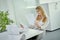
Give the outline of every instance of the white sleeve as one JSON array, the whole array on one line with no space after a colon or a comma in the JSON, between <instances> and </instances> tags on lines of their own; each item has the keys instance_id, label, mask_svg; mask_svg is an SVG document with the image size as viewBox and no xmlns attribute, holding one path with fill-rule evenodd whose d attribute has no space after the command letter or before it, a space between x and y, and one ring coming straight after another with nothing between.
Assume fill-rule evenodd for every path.
<instances>
[{"instance_id":1,"label":"white sleeve","mask_svg":"<svg viewBox=\"0 0 60 40\"><path fill-rule=\"evenodd\" d=\"M43 26L44 24L41 20L39 23L40 26Z\"/></svg>"}]
</instances>

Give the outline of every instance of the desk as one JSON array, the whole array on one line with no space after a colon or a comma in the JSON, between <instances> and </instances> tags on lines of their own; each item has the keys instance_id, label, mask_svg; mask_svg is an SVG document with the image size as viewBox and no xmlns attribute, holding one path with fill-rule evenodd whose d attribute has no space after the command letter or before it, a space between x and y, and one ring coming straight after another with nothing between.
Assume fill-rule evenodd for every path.
<instances>
[{"instance_id":1,"label":"desk","mask_svg":"<svg viewBox=\"0 0 60 40\"><path fill-rule=\"evenodd\" d=\"M42 31L32 29L28 29L24 34L26 35L26 40L33 37L37 35L39 35L44 32ZM21 38L23 34L19 35L9 35L9 37L10 39L8 40L13 40L11 39L16 40L20 40L20 38ZM23 37L23 39L24 39L24 38Z\"/></svg>"},{"instance_id":2,"label":"desk","mask_svg":"<svg viewBox=\"0 0 60 40\"><path fill-rule=\"evenodd\" d=\"M28 39L41 34L42 32L43 34L43 31L31 29L30 29L25 33L26 35L26 39Z\"/></svg>"}]
</instances>

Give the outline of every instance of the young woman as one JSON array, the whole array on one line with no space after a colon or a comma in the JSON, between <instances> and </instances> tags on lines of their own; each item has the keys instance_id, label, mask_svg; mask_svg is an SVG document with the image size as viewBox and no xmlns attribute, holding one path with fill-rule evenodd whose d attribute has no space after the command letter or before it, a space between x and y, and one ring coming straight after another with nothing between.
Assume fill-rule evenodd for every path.
<instances>
[{"instance_id":1,"label":"young woman","mask_svg":"<svg viewBox=\"0 0 60 40\"><path fill-rule=\"evenodd\" d=\"M37 15L34 22L34 25L31 25L32 28L43 29L46 27L42 27L47 23L48 19L47 21L47 14L46 16L45 12L41 6L37 6L36 9Z\"/></svg>"},{"instance_id":2,"label":"young woman","mask_svg":"<svg viewBox=\"0 0 60 40\"><path fill-rule=\"evenodd\" d=\"M37 15L35 20L34 27L36 27L38 29L43 29L44 33L38 36L37 35L37 40L41 40L45 34L45 28L47 27L48 23L48 17L46 13L42 7L41 6L37 6L36 9ZM35 38L36 38L36 37L35 36Z\"/></svg>"}]
</instances>

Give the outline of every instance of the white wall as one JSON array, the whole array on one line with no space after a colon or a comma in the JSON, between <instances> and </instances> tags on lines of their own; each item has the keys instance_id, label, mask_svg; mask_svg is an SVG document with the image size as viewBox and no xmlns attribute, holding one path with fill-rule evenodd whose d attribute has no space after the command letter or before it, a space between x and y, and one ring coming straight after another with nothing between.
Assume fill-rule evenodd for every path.
<instances>
[{"instance_id":1,"label":"white wall","mask_svg":"<svg viewBox=\"0 0 60 40\"><path fill-rule=\"evenodd\" d=\"M8 10L7 5L7 1L5 0L0 0L0 10L3 11L7 11Z\"/></svg>"},{"instance_id":2,"label":"white wall","mask_svg":"<svg viewBox=\"0 0 60 40\"><path fill-rule=\"evenodd\" d=\"M56 2L60 1L60 0L39 0L40 4L50 3L55 2Z\"/></svg>"},{"instance_id":3,"label":"white wall","mask_svg":"<svg viewBox=\"0 0 60 40\"><path fill-rule=\"evenodd\" d=\"M27 22L27 21L24 15L26 14L26 8L25 10L26 6L24 0L13 0L13 4L15 16L16 17L17 25L21 24L19 23L26 24Z\"/></svg>"},{"instance_id":4,"label":"white wall","mask_svg":"<svg viewBox=\"0 0 60 40\"><path fill-rule=\"evenodd\" d=\"M9 18L13 20L14 22L14 24L16 24L16 20L14 10L13 2L14 1L10 0L5 1L7 2L7 6L9 14Z\"/></svg>"},{"instance_id":5,"label":"white wall","mask_svg":"<svg viewBox=\"0 0 60 40\"><path fill-rule=\"evenodd\" d=\"M58 2L57 6L56 3L50 3L49 6L49 12L50 10L49 14L50 12L50 18L51 26L51 30L52 30L60 28L60 2Z\"/></svg>"},{"instance_id":6,"label":"white wall","mask_svg":"<svg viewBox=\"0 0 60 40\"><path fill-rule=\"evenodd\" d=\"M32 13L30 14L34 13L35 14L34 6L36 6L36 2L33 0L13 0L13 5L16 18L17 23L19 26L20 23L24 24L29 25L29 24L25 16L27 14L28 14ZM33 7L32 8L32 6L33 6Z\"/></svg>"}]
</instances>

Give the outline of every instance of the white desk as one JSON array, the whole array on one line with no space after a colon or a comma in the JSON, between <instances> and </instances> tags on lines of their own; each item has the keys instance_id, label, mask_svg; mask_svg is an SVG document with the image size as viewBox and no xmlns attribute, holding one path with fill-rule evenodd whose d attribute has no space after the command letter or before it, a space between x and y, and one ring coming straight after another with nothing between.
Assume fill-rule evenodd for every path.
<instances>
[{"instance_id":1,"label":"white desk","mask_svg":"<svg viewBox=\"0 0 60 40\"><path fill-rule=\"evenodd\" d=\"M42 31L40 31L32 29L27 29L29 30L24 33L26 36L26 40L33 37L37 35L41 35L40 34L44 32ZM13 40L11 39L16 40L20 40L20 39L22 35L23 34L19 35L9 35L9 37L10 39L8 40Z\"/></svg>"},{"instance_id":2,"label":"white desk","mask_svg":"<svg viewBox=\"0 0 60 40\"><path fill-rule=\"evenodd\" d=\"M44 32L43 31L31 29L29 29L26 33L26 39L28 39L40 34Z\"/></svg>"}]
</instances>

